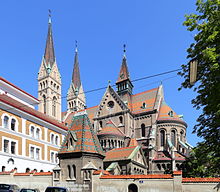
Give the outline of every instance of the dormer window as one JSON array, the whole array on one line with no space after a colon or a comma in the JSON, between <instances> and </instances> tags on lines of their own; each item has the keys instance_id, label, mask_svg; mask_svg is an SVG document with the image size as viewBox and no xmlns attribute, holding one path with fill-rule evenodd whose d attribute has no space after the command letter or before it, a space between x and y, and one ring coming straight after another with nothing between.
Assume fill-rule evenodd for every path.
<instances>
[{"instance_id":1,"label":"dormer window","mask_svg":"<svg viewBox=\"0 0 220 192\"><path fill-rule=\"evenodd\" d=\"M168 114L170 117L173 117L174 115L173 111L169 111Z\"/></svg>"},{"instance_id":2,"label":"dormer window","mask_svg":"<svg viewBox=\"0 0 220 192\"><path fill-rule=\"evenodd\" d=\"M142 109L146 109L146 103L144 102L141 107Z\"/></svg>"}]
</instances>

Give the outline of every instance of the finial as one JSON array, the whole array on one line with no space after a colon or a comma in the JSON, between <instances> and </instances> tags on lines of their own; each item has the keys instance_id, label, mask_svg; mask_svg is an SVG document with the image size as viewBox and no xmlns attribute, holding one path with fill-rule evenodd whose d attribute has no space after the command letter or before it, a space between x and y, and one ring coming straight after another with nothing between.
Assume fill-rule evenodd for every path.
<instances>
[{"instance_id":1,"label":"finial","mask_svg":"<svg viewBox=\"0 0 220 192\"><path fill-rule=\"evenodd\" d=\"M51 22L51 11L52 10L48 9L49 22L50 24Z\"/></svg>"},{"instance_id":2,"label":"finial","mask_svg":"<svg viewBox=\"0 0 220 192\"><path fill-rule=\"evenodd\" d=\"M78 52L78 47L77 43L78 43L76 39L75 42L75 52Z\"/></svg>"},{"instance_id":3,"label":"finial","mask_svg":"<svg viewBox=\"0 0 220 192\"><path fill-rule=\"evenodd\" d=\"M111 80L108 80L108 86L112 85L111 84Z\"/></svg>"},{"instance_id":4,"label":"finial","mask_svg":"<svg viewBox=\"0 0 220 192\"><path fill-rule=\"evenodd\" d=\"M125 58L126 48L126 44L124 44L123 47L124 56Z\"/></svg>"}]
</instances>

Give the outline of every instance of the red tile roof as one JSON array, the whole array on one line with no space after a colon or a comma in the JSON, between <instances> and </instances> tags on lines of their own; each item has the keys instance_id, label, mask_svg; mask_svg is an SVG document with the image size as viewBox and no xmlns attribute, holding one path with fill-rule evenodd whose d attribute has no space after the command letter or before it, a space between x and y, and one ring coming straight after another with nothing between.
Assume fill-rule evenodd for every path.
<instances>
[{"instance_id":1,"label":"red tile roof","mask_svg":"<svg viewBox=\"0 0 220 192\"><path fill-rule=\"evenodd\" d=\"M132 113L136 114L145 112L154 110L154 107L156 100L158 89L159 88L153 88L155 89L148 90L144 92L139 93L134 95L132 95L132 103L129 103L128 107L131 109ZM145 102L145 106L143 105Z\"/></svg>"},{"instance_id":2,"label":"red tile roof","mask_svg":"<svg viewBox=\"0 0 220 192\"><path fill-rule=\"evenodd\" d=\"M100 130L97 134L98 135L117 135L123 137L125 137L124 133L119 129L116 127L115 126L111 120L109 120L106 124L106 126Z\"/></svg>"},{"instance_id":3,"label":"red tile roof","mask_svg":"<svg viewBox=\"0 0 220 192\"><path fill-rule=\"evenodd\" d=\"M113 149L111 150L106 153L106 157L105 157L104 161L109 161L124 160L129 158L129 157L136 147L137 146L133 146L129 147L119 148Z\"/></svg>"},{"instance_id":4,"label":"red tile roof","mask_svg":"<svg viewBox=\"0 0 220 192\"><path fill-rule=\"evenodd\" d=\"M76 112L71 112L67 117L65 121L65 123L67 123L68 125L72 125L71 124L73 117L76 113L86 111L91 122L92 123L93 123L93 119L98 108L98 106L94 106L89 108L81 110L80 110Z\"/></svg>"},{"instance_id":5,"label":"red tile roof","mask_svg":"<svg viewBox=\"0 0 220 192\"><path fill-rule=\"evenodd\" d=\"M162 151L157 151L159 152L156 152L155 158L152 160L157 161L169 161L171 160L171 156L166 152ZM184 161L185 161L185 157L179 153L177 152L175 152L175 160Z\"/></svg>"},{"instance_id":6,"label":"red tile roof","mask_svg":"<svg viewBox=\"0 0 220 192\"><path fill-rule=\"evenodd\" d=\"M30 94L21 89L15 85L8 81L2 77L0 77L0 80L3 81L13 87L17 89L27 95L38 101L39 101L39 100Z\"/></svg>"},{"instance_id":7,"label":"red tile roof","mask_svg":"<svg viewBox=\"0 0 220 192\"><path fill-rule=\"evenodd\" d=\"M101 173L104 175L111 175L108 171L104 170L97 170L93 172L93 175L99 175Z\"/></svg>"},{"instance_id":8,"label":"red tile roof","mask_svg":"<svg viewBox=\"0 0 220 192\"><path fill-rule=\"evenodd\" d=\"M96 134L95 134L92 126L87 115L88 114L84 114L80 115L74 116L70 127L64 140L60 150L60 153L85 152L101 154L101 155L105 156L101 146L99 142ZM72 140L75 140L74 147L70 148L67 147L67 143L70 136L72 137L75 135L76 138Z\"/></svg>"},{"instance_id":9,"label":"red tile roof","mask_svg":"<svg viewBox=\"0 0 220 192\"><path fill-rule=\"evenodd\" d=\"M0 94L0 101L9 105L13 108L16 108L31 115L36 117L49 123L58 127L62 129L67 130L67 127L62 123L61 123L54 119L28 106L10 97L5 94Z\"/></svg>"},{"instance_id":10,"label":"red tile roof","mask_svg":"<svg viewBox=\"0 0 220 192\"><path fill-rule=\"evenodd\" d=\"M50 172L36 172L32 175L37 176L43 176L52 175L54 173Z\"/></svg>"},{"instance_id":11,"label":"red tile roof","mask_svg":"<svg viewBox=\"0 0 220 192\"><path fill-rule=\"evenodd\" d=\"M220 181L220 177L216 178L182 178L182 182L185 183L219 183Z\"/></svg>"},{"instance_id":12,"label":"red tile roof","mask_svg":"<svg viewBox=\"0 0 220 192\"><path fill-rule=\"evenodd\" d=\"M156 120L160 121L169 120L176 121L180 122L185 123L172 109L172 108L168 106L165 102L164 100L161 104L159 112L158 119Z\"/></svg>"},{"instance_id":13,"label":"red tile roof","mask_svg":"<svg viewBox=\"0 0 220 192\"><path fill-rule=\"evenodd\" d=\"M136 139L135 138L131 138L129 142L129 146L128 144L129 147L136 146L134 147L138 146L138 143Z\"/></svg>"},{"instance_id":14,"label":"red tile roof","mask_svg":"<svg viewBox=\"0 0 220 192\"><path fill-rule=\"evenodd\" d=\"M173 178L172 175L168 174L159 175L159 174L157 175L103 175L99 178L104 179L171 179Z\"/></svg>"},{"instance_id":15,"label":"red tile roof","mask_svg":"<svg viewBox=\"0 0 220 192\"><path fill-rule=\"evenodd\" d=\"M27 173L15 173L14 176L28 176L32 174L29 172Z\"/></svg>"}]
</instances>

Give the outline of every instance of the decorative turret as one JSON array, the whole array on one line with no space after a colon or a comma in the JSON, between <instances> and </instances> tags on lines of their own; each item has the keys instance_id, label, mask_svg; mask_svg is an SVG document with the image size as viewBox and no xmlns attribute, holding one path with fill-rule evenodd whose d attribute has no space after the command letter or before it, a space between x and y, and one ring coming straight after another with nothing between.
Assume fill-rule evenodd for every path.
<instances>
[{"instance_id":1,"label":"decorative turret","mask_svg":"<svg viewBox=\"0 0 220 192\"><path fill-rule=\"evenodd\" d=\"M126 50L125 49L125 44L124 46L124 53L121 67L119 75L116 83L117 87L117 91L120 97L122 97L123 102L124 101L128 101L129 98L126 96L130 96L132 95L132 91L133 87L132 83L131 83L128 69L126 56L125 54Z\"/></svg>"},{"instance_id":2,"label":"decorative turret","mask_svg":"<svg viewBox=\"0 0 220 192\"><path fill-rule=\"evenodd\" d=\"M84 93L82 84L80 78L80 74L78 56L78 52L77 45L76 45L74 62L74 66L72 76L72 78L68 92L67 98L67 102L68 106L67 107L68 111L77 111L85 108L86 106L86 102L85 95Z\"/></svg>"},{"instance_id":3,"label":"decorative turret","mask_svg":"<svg viewBox=\"0 0 220 192\"><path fill-rule=\"evenodd\" d=\"M48 33L47 36L45 52L43 57L42 60L38 75L38 98L40 102L38 109L39 111L48 115L55 118L56 119L61 121L61 76L58 69L55 56L53 39L52 35L52 31L51 12L49 11Z\"/></svg>"}]
</instances>

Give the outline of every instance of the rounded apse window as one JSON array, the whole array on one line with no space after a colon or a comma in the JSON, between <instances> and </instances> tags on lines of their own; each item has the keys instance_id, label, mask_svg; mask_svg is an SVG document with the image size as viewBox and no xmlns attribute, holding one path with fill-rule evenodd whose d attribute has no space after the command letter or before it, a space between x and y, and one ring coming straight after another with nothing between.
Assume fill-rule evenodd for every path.
<instances>
[{"instance_id":1,"label":"rounded apse window","mask_svg":"<svg viewBox=\"0 0 220 192\"><path fill-rule=\"evenodd\" d=\"M107 105L109 108L113 108L114 106L114 102L113 101L109 101Z\"/></svg>"}]
</instances>

